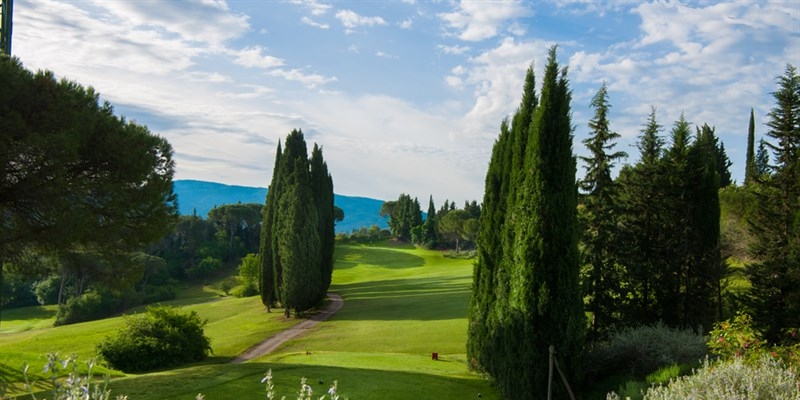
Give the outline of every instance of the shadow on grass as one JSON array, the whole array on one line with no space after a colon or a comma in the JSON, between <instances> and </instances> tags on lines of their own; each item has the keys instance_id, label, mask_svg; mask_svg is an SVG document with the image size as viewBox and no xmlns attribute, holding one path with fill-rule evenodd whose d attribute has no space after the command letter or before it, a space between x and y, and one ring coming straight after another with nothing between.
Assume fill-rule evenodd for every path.
<instances>
[{"instance_id":1,"label":"shadow on grass","mask_svg":"<svg viewBox=\"0 0 800 400\"><path fill-rule=\"evenodd\" d=\"M423 258L415 255L400 251L383 248L375 248L362 246L356 247L347 247L341 246L336 249L335 269L348 269L361 264L370 265L386 268L409 268L422 266L426 262Z\"/></svg>"},{"instance_id":2,"label":"shadow on grass","mask_svg":"<svg viewBox=\"0 0 800 400\"><path fill-rule=\"evenodd\" d=\"M133 399L165 398L172 399L193 399L200 392L208 399L254 399L263 398L265 388L261 381L268 369L272 370L277 399L283 396L293 399L300 390L300 378L307 377L307 383L313 390L314 398L326 394L334 380L338 380L339 393L353 399L382 399L386 400L429 399L456 399L477 398L480 392L485 400L498 398L485 380L464 376L448 376L434 375L417 372L379 370L310 365L271 363L244 363L209 366L195 366L159 373L116 379L111 382L112 395L124 394Z\"/></svg>"},{"instance_id":3,"label":"shadow on grass","mask_svg":"<svg viewBox=\"0 0 800 400\"><path fill-rule=\"evenodd\" d=\"M462 277L444 277L442 278L411 278L335 285L334 290L342 295L345 301L344 308L331 318L337 320L441 320L465 318L467 314L466 306L469 302L471 283L465 283Z\"/></svg>"},{"instance_id":4,"label":"shadow on grass","mask_svg":"<svg viewBox=\"0 0 800 400\"><path fill-rule=\"evenodd\" d=\"M34 306L27 307L4 309L0 310L0 325L2 321L21 320L30 320L34 319L39 320L54 318L56 314L56 308L52 307Z\"/></svg>"}]
</instances>

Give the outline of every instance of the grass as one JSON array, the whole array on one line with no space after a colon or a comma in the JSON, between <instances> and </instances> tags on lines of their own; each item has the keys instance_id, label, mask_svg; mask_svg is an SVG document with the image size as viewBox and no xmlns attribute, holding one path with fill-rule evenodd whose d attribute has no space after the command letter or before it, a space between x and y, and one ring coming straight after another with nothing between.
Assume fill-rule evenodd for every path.
<instances>
[{"instance_id":1,"label":"grass","mask_svg":"<svg viewBox=\"0 0 800 400\"><path fill-rule=\"evenodd\" d=\"M266 315L257 297L243 299L219 298L218 293L205 289L187 288L176 302L210 320L205 332L211 337L215 356L206 362L170 370L115 378L111 385L114 394L127 394L132 399L193 399L197 393L203 393L207 399L264 398L264 387L259 383L267 369L272 369L279 396L291 398L298 392L300 377L307 377L317 397L323 395L333 380L338 380L340 391L352 399L459 399L472 398L495 399L499 398L482 377L468 372L465 353L466 319L472 276L472 261L446 258L440 252L420 250L390 242L373 245L341 245L337 247L332 290L345 298L344 308L329 320L310 330L305 336L288 342L274 353L242 364L227 364L228 360L253 344L296 322L282 319L279 312ZM28 323L29 328L2 334L2 353L0 366L6 367L6 339L15 338L14 349L22 351L9 360L17 363L41 359L48 351L81 351L80 356L90 355L97 340L120 326L119 317L106 320L55 328ZM439 352L439 361L431 360L431 352ZM50 339L61 343L57 349L50 346ZM82 340L83 335L90 335L92 340ZM15 321L16 326L26 325Z\"/></svg>"}]
</instances>

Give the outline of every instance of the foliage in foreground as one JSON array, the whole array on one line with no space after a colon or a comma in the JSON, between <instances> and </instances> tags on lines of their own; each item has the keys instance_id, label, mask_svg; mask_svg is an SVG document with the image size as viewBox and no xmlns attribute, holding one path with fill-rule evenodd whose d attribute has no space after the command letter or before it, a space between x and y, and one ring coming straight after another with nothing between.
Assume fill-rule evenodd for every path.
<instances>
[{"instance_id":1,"label":"foliage in foreground","mask_svg":"<svg viewBox=\"0 0 800 400\"><path fill-rule=\"evenodd\" d=\"M127 395L118 395L112 398L111 391L108 387L109 381L109 375L105 376L102 384L94 382L93 375L94 360L86 361L87 371L85 375L80 373L77 363L77 356L73 355L65 359L61 359L56 353L49 353L47 357L48 361L44 368L44 372L49 374L48 380L50 381L52 400L108 400L113 398L117 400L128 400ZM266 393L266 399L271 400L277 399L271 368L260 382L265 385ZM325 395L321 396L317 400L347 400L348 398L339 394L338 381L334 381ZM313 390L306 382L306 378L302 377L300 384L300 389L296 396L297 400L312 400ZM29 365L23 366L23 375L25 379L25 389L32 398L36 400L33 385L28 378ZM195 400L206 400L204 395L198 394ZM67 371L66 378L60 380L59 376ZM5 398L5 392L0 389L0 398ZM280 400L286 400L286 396L282 396Z\"/></svg>"},{"instance_id":2,"label":"foliage in foreground","mask_svg":"<svg viewBox=\"0 0 800 400\"><path fill-rule=\"evenodd\" d=\"M742 358L737 358L730 362L721 362L713 363L706 360L702 368L698 370L692 375L677 378L666 386L655 386L648 389L644 396L644 400L676 400L691 399L714 400L742 399L755 400L795 400L800 399L800 383L797 370L792 368L787 368L781 361L764 354L755 364L746 363ZM621 398L615 393L609 393L606 400L617 400Z\"/></svg>"},{"instance_id":3,"label":"foliage in foreground","mask_svg":"<svg viewBox=\"0 0 800 400\"><path fill-rule=\"evenodd\" d=\"M124 317L124 328L114 336L108 337L97 346L97 353L114 368L127 372L137 372L178 365L187 362L204 360L211 352L210 340L204 333L203 328L207 322L200 319L197 313L193 311L187 313L173 307L163 306L148 307L146 313Z\"/></svg>"},{"instance_id":4,"label":"foliage in foreground","mask_svg":"<svg viewBox=\"0 0 800 400\"><path fill-rule=\"evenodd\" d=\"M694 333L690 330L682 330L671 328L660 323L655 325L630 328L611 334L608 340L595 345L587 352L585 366L587 378L600 379L607 376L622 373L627 373L636 378L643 378L649 374L661 368L676 364L678 365L695 363L704 358L707 353L707 349L704 337Z\"/></svg>"}]
</instances>

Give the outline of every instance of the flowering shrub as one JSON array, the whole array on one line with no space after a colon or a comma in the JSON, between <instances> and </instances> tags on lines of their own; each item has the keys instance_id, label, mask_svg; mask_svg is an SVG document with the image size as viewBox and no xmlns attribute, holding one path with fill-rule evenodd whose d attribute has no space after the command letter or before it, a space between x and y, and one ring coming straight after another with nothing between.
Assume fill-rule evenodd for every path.
<instances>
[{"instance_id":1,"label":"flowering shrub","mask_svg":"<svg viewBox=\"0 0 800 400\"><path fill-rule=\"evenodd\" d=\"M766 354L781 361L794 368L800 367L800 344L797 338L797 329L786 329L787 340L784 341L791 344L777 345L770 345L763 340L761 332L752 327L752 318L746 314L739 314L733 318L716 324L714 328L710 333L707 344L711 353L725 360L741 359L748 364L760 360Z\"/></svg>"}]
</instances>

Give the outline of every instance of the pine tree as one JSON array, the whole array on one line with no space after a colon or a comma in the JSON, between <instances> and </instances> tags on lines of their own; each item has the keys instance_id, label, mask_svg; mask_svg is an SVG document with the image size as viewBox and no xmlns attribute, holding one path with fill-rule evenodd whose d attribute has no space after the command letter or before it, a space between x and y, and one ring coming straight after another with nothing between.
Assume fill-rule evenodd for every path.
<instances>
[{"instance_id":1,"label":"pine tree","mask_svg":"<svg viewBox=\"0 0 800 400\"><path fill-rule=\"evenodd\" d=\"M800 76L794 66L788 64L782 77L778 77L779 89L773 94L776 104L768 115L768 136L777 142L765 144L774 154L775 165L770 168L772 173L762 178L757 193L759 197L758 209L751 221L751 226L756 238L756 245L752 248L753 257L758 261L748 266L747 270L752 286L748 303L753 313L754 322L764 331L766 340L780 342L787 339L781 334L788 328L800 328L800 178L800 90Z\"/></svg>"},{"instance_id":2,"label":"pine tree","mask_svg":"<svg viewBox=\"0 0 800 400\"><path fill-rule=\"evenodd\" d=\"M720 211L719 194L720 182L717 139L714 134L714 129L705 124L698 129L697 138L689 150L689 174L686 178L689 188L687 195L688 200L686 205L689 209L688 250L687 264L684 269L684 293L682 293L683 312L679 323L684 326L708 328L715 321L721 318L722 288L721 283L725 275L726 267L720 257Z\"/></svg>"},{"instance_id":3,"label":"pine tree","mask_svg":"<svg viewBox=\"0 0 800 400\"><path fill-rule=\"evenodd\" d=\"M595 110L595 115L588 125L592 132L583 142L590 151L591 157L580 157L587 165L585 178L580 182L580 186L587 194L584 200L583 229L584 259L590 269L584 285L585 295L588 299L587 310L592 314L591 331L594 336L602 336L602 331L611 327L617 322L619 317L616 304L621 296L619 285L620 278L616 260L614 239L618 212L616 185L610 175L616 160L628 156L625 152L619 151L609 154L615 145L613 141L619 138L619 134L610 130L608 116L610 105L605 82L590 103Z\"/></svg>"},{"instance_id":4,"label":"pine tree","mask_svg":"<svg viewBox=\"0 0 800 400\"><path fill-rule=\"evenodd\" d=\"M653 107L637 144L641 159L634 165L623 168L618 179L621 206L620 227L621 243L626 243L621 249L622 263L625 269L625 278L624 285L627 289L621 306L625 325L654 323L660 319L656 311L656 300L655 291L657 284L656 273L664 267L664 250L662 230L664 212L662 208L665 202L663 166L661 160L665 140L659 135L662 127L656 120L656 111Z\"/></svg>"},{"instance_id":5,"label":"pine tree","mask_svg":"<svg viewBox=\"0 0 800 400\"><path fill-rule=\"evenodd\" d=\"M744 185L747 186L753 183L756 178L755 151L755 127L754 110L751 108L748 131L746 155L745 176Z\"/></svg>"},{"instance_id":6,"label":"pine tree","mask_svg":"<svg viewBox=\"0 0 800 400\"><path fill-rule=\"evenodd\" d=\"M755 157L755 172L754 179L758 181L764 181L771 175L770 158L769 153L767 149L767 145L763 138L759 140L759 145Z\"/></svg>"}]
</instances>

